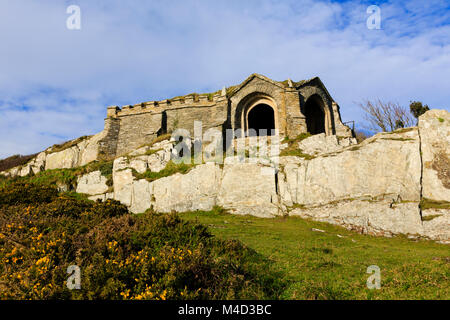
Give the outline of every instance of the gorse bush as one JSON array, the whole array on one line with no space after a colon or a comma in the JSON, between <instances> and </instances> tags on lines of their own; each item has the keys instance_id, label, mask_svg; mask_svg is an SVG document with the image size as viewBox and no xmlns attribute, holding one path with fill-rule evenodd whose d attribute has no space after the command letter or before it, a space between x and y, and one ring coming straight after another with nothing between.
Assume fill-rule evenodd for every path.
<instances>
[{"instance_id":1,"label":"gorse bush","mask_svg":"<svg viewBox=\"0 0 450 320\"><path fill-rule=\"evenodd\" d=\"M0 298L5 299L243 299L258 299L277 298L282 288L278 275L270 272L270 263L255 252L236 241L217 239L210 234L206 227L194 222L186 222L174 214L158 214L150 212L138 216L129 214L127 208L116 201L110 200L103 203L73 198L65 195L58 195L55 189L28 184L14 184L0 190ZM69 290L66 285L68 277L67 268L71 265L78 265L81 271L81 289Z\"/></svg>"},{"instance_id":2,"label":"gorse bush","mask_svg":"<svg viewBox=\"0 0 450 320\"><path fill-rule=\"evenodd\" d=\"M0 207L4 206L20 204L43 203L49 202L56 198L58 194L57 190L53 187L47 186L40 186L24 182L16 182L11 185L0 187Z\"/></svg>"}]
</instances>

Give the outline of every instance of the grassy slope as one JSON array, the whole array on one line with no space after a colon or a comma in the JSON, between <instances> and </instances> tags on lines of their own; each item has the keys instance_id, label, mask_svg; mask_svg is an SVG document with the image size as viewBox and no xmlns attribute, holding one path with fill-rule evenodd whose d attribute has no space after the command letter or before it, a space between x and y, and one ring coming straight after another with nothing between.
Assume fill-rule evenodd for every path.
<instances>
[{"instance_id":1,"label":"grassy slope","mask_svg":"<svg viewBox=\"0 0 450 320\"><path fill-rule=\"evenodd\" d=\"M333 225L306 220L294 217L270 219L264 219L248 216L229 215L216 210L211 212L193 212L181 214L186 220L196 220L209 226L214 235L228 239L237 239L274 261L276 269L282 273L289 284L281 299L450 299L450 250L449 246L426 241L413 241L402 237L384 238L358 234ZM369 265L378 265L381 270L381 290L367 290L366 283L369 276L366 272ZM326 233L311 231L312 228L323 229ZM345 236L341 238L336 235Z\"/></svg>"}]
</instances>

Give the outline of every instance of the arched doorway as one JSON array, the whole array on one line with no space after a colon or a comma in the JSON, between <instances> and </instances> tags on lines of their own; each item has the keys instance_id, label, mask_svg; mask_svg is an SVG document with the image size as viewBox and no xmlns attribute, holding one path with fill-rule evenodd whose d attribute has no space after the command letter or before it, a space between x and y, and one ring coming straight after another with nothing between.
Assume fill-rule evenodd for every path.
<instances>
[{"instance_id":1,"label":"arched doorway","mask_svg":"<svg viewBox=\"0 0 450 320\"><path fill-rule=\"evenodd\" d=\"M324 106L321 98L315 95L309 98L306 102L304 110L305 118L306 116L307 131L312 134L316 134L325 133L325 119Z\"/></svg>"},{"instance_id":2,"label":"arched doorway","mask_svg":"<svg viewBox=\"0 0 450 320\"><path fill-rule=\"evenodd\" d=\"M272 132L275 128L275 116L274 109L270 106L266 104L262 103L254 106L248 111L247 120L248 125L247 129L254 129L257 135L272 135ZM261 133L260 130L264 130Z\"/></svg>"}]
</instances>

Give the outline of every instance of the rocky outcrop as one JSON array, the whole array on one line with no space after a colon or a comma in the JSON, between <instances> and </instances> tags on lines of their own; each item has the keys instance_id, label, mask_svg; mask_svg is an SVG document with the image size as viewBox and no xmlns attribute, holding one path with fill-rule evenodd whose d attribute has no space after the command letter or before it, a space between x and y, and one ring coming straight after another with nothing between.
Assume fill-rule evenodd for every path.
<instances>
[{"instance_id":1,"label":"rocky outcrop","mask_svg":"<svg viewBox=\"0 0 450 320\"><path fill-rule=\"evenodd\" d=\"M115 160L113 172L114 188L114 198L129 206L132 212L139 213L151 208L159 212L203 210L211 210L216 204L235 214L248 214L263 217L273 217L279 215L294 215L340 225L364 233L387 236L398 234L408 234L413 237L425 237L445 242L450 240L449 209L435 209L421 210L419 204L422 199L421 193L426 190L430 199L447 199L445 177L438 166L429 164L433 174L427 180L422 177L422 159L433 162L448 146L442 143L443 137L448 138L446 130L438 129L439 134L427 132L448 119L448 114L432 114L421 118L419 128L408 128L389 133L380 133L355 146L353 139L341 139L320 135L312 136L300 142L301 152L313 155L306 158L296 156L250 159L236 156L226 158L224 165L210 163L198 165L186 174L176 174L150 182L144 179L137 179L132 171L143 173L148 170L159 172L170 160L173 144L167 141L158 146L144 147ZM105 193L103 199L112 196ZM279 160L279 166L274 165Z\"/></svg>"},{"instance_id":2,"label":"rocky outcrop","mask_svg":"<svg viewBox=\"0 0 450 320\"><path fill-rule=\"evenodd\" d=\"M339 138L335 135L326 136L324 132L310 137L299 142L298 145L299 147L304 153L312 155L324 154L339 151L351 145L356 145L357 143L356 139L348 137L343 138Z\"/></svg>"},{"instance_id":3,"label":"rocky outcrop","mask_svg":"<svg viewBox=\"0 0 450 320\"><path fill-rule=\"evenodd\" d=\"M283 213L280 208L280 202L277 194L276 175L275 169L261 164L249 163L233 163L224 165L221 183L217 201L220 206L230 210L230 212L238 214L247 214L262 217L272 217Z\"/></svg>"},{"instance_id":4,"label":"rocky outcrop","mask_svg":"<svg viewBox=\"0 0 450 320\"><path fill-rule=\"evenodd\" d=\"M217 198L221 177L221 170L219 166L213 163L206 163L208 164L198 165L186 174L177 174L157 180L151 183L150 188L152 193L155 211L164 212L176 211L180 212L198 210L211 210L217 202Z\"/></svg>"},{"instance_id":5,"label":"rocky outcrop","mask_svg":"<svg viewBox=\"0 0 450 320\"><path fill-rule=\"evenodd\" d=\"M107 178L101 175L101 171L95 171L88 174L81 176L78 180L77 185L76 192L91 195L98 195L103 194L107 192L109 188L107 184Z\"/></svg>"},{"instance_id":6,"label":"rocky outcrop","mask_svg":"<svg viewBox=\"0 0 450 320\"><path fill-rule=\"evenodd\" d=\"M418 130L414 128L404 133L383 133L366 140L357 146L350 146L342 151L317 157L310 160L292 157L281 158L280 163L282 170L281 177L287 185L280 196L284 199L290 199L295 203L310 205L325 204L331 202L352 198L367 197L371 198L380 196L412 201L420 201L420 183L421 167ZM305 140L315 139L314 136Z\"/></svg>"},{"instance_id":7,"label":"rocky outcrop","mask_svg":"<svg viewBox=\"0 0 450 320\"><path fill-rule=\"evenodd\" d=\"M210 210L217 204L235 214L247 214L262 217L273 217L279 215L294 215L340 225L364 233L387 236L406 233L412 237L424 237L450 243L450 161L450 114L442 110L432 110L421 116L417 128L408 128L389 133L380 133L356 145L352 138L340 139L336 136L314 135L299 142L300 156L245 158L244 154L251 155L257 154L262 150L255 144L240 155L225 158L224 164L209 163L197 165L185 174L177 173L151 181L139 178L148 171L156 173L164 169L174 155L174 142L165 140L152 145L140 147L127 155L114 160L112 176L114 192L109 189L106 178L101 176L100 171L91 172L78 179L77 192L88 194L92 200L104 200L113 198L128 206L133 213L141 213L151 208L157 212ZM23 175L49 168L59 167L70 168L97 158L96 145L101 136L95 136L68 149L50 154L43 152L25 166L9 170L10 176ZM235 144L253 142L257 137L235 139Z\"/></svg>"},{"instance_id":8,"label":"rocky outcrop","mask_svg":"<svg viewBox=\"0 0 450 320\"><path fill-rule=\"evenodd\" d=\"M421 142L421 146L423 166L423 175L422 180L423 188L422 193L424 198L441 201L450 201L450 113L444 110L430 110L420 117L419 122L419 127Z\"/></svg>"},{"instance_id":9,"label":"rocky outcrop","mask_svg":"<svg viewBox=\"0 0 450 320\"><path fill-rule=\"evenodd\" d=\"M89 138L84 139L72 146L60 151L54 152L53 148L49 148L43 152L40 153L26 164L22 166L13 168L1 174L11 177L20 176L26 176L30 174L35 174L44 170L73 168L83 166L99 158L98 149L98 144L104 135L104 131Z\"/></svg>"},{"instance_id":10,"label":"rocky outcrop","mask_svg":"<svg viewBox=\"0 0 450 320\"><path fill-rule=\"evenodd\" d=\"M408 234L418 236L424 235L424 231L419 210L418 202L396 203L390 200L385 199L377 201L357 199L359 200L346 200L321 206L313 206L305 208L296 208L290 211L290 215L297 215L306 218L311 218L318 221L326 222L343 226L349 229L364 233L386 236L391 236L397 234Z\"/></svg>"},{"instance_id":11,"label":"rocky outcrop","mask_svg":"<svg viewBox=\"0 0 450 320\"><path fill-rule=\"evenodd\" d=\"M47 151L47 155L45 161L45 170L54 169L72 168L86 165L88 163L98 159L98 143L102 138L105 134L102 132L87 139L83 140L74 146L58 152L51 152L51 149Z\"/></svg>"}]
</instances>

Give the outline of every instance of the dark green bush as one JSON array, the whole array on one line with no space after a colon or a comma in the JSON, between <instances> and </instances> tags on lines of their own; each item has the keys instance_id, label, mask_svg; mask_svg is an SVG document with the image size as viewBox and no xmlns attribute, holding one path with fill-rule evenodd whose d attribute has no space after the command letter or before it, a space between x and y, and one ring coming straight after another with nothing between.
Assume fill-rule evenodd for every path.
<instances>
[{"instance_id":1,"label":"dark green bush","mask_svg":"<svg viewBox=\"0 0 450 320\"><path fill-rule=\"evenodd\" d=\"M51 201L58 196L58 192L56 188L52 186L39 186L34 184L23 182L15 182L11 184L0 188L0 207L6 205L24 204L41 203L46 203Z\"/></svg>"},{"instance_id":2,"label":"dark green bush","mask_svg":"<svg viewBox=\"0 0 450 320\"><path fill-rule=\"evenodd\" d=\"M41 193L42 187L17 184L0 190L0 198L3 204L0 208L0 298L5 299L258 299L277 298L282 286L270 269L270 264L255 252L236 241L221 241L212 236L205 226L180 219L176 214L157 214L149 212L139 216L129 214L126 207L116 201L96 202L55 194L54 189L48 188ZM71 265L78 265L81 270L81 290L69 290L66 285L68 276L67 267ZM18 200L20 194L27 194L22 200Z\"/></svg>"}]
</instances>

